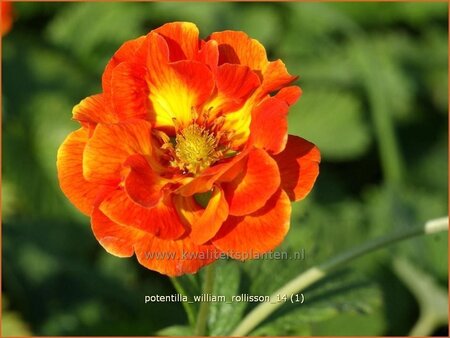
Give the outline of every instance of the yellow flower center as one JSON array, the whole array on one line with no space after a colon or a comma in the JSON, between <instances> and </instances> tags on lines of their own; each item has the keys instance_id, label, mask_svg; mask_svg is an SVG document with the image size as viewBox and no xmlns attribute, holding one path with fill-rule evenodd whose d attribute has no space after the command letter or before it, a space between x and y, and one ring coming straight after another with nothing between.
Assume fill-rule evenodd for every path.
<instances>
[{"instance_id":1,"label":"yellow flower center","mask_svg":"<svg viewBox=\"0 0 450 338\"><path fill-rule=\"evenodd\" d=\"M218 140L214 134L194 123L185 128L176 136L175 155L175 159L171 164L184 171L189 172L195 175L208 167L216 161L221 158L222 152L218 150Z\"/></svg>"}]
</instances>

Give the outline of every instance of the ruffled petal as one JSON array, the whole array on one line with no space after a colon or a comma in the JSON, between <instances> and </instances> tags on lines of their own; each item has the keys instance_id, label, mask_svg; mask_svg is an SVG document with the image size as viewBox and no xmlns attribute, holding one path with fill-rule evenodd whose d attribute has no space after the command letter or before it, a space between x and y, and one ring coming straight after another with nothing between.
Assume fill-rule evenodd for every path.
<instances>
[{"instance_id":1,"label":"ruffled petal","mask_svg":"<svg viewBox=\"0 0 450 338\"><path fill-rule=\"evenodd\" d=\"M203 244L210 240L217 232L222 224L228 216L228 205L225 199L224 193L220 187L216 187L213 191L210 199L206 208L198 219L193 222L190 237L196 244Z\"/></svg>"},{"instance_id":2,"label":"ruffled petal","mask_svg":"<svg viewBox=\"0 0 450 338\"><path fill-rule=\"evenodd\" d=\"M111 85L111 97L113 106L121 121L134 118L141 118L145 119L150 113L152 109L151 104L148 98L149 92L149 88L146 81L147 73L145 66L140 64L127 62L123 62L112 70Z\"/></svg>"},{"instance_id":3,"label":"ruffled petal","mask_svg":"<svg viewBox=\"0 0 450 338\"><path fill-rule=\"evenodd\" d=\"M226 63L239 64L249 67L258 73L262 81L262 85L258 90L258 97L260 98L271 92L275 91L288 84L294 81L297 77L289 74L284 63L280 59L269 63L265 49L261 43L254 39L249 38L247 34L237 31L225 31L212 34L209 39L217 41L219 45L219 65Z\"/></svg>"},{"instance_id":4,"label":"ruffled petal","mask_svg":"<svg viewBox=\"0 0 450 338\"><path fill-rule=\"evenodd\" d=\"M173 194L173 202L178 215L183 224L188 228L191 228L193 223L200 217L204 209L200 207L195 200L194 196L183 196L179 194Z\"/></svg>"},{"instance_id":5,"label":"ruffled petal","mask_svg":"<svg viewBox=\"0 0 450 338\"><path fill-rule=\"evenodd\" d=\"M124 166L129 167L131 169L125 180L125 189L127 193L134 202L146 207L153 207L159 202L163 195L163 188L168 182L168 180L161 177L154 171L153 171L146 158L142 155L136 154L137 155L132 155L125 161Z\"/></svg>"},{"instance_id":6,"label":"ruffled petal","mask_svg":"<svg viewBox=\"0 0 450 338\"><path fill-rule=\"evenodd\" d=\"M212 189L213 185L216 181L223 182L231 181L233 179L242 171L243 167L241 163L247 156L250 150L251 149L245 149L240 153L227 161L223 163L217 164L207 169L198 176L194 178L176 190L176 192L183 196L191 196L197 193L201 193L209 191Z\"/></svg>"},{"instance_id":7,"label":"ruffled petal","mask_svg":"<svg viewBox=\"0 0 450 338\"><path fill-rule=\"evenodd\" d=\"M197 27L195 24L188 22L174 22L165 24L153 31L163 36L166 41L169 48L170 61L172 62L182 60L193 60L197 55L199 47L199 32Z\"/></svg>"},{"instance_id":8,"label":"ruffled petal","mask_svg":"<svg viewBox=\"0 0 450 338\"><path fill-rule=\"evenodd\" d=\"M110 219L101 211L97 208L95 208L91 217L91 227L95 237L107 252L118 257L131 257L134 252L134 246L136 242L145 237L146 233L138 229L133 227L120 225L114 222Z\"/></svg>"},{"instance_id":9,"label":"ruffled petal","mask_svg":"<svg viewBox=\"0 0 450 338\"><path fill-rule=\"evenodd\" d=\"M219 65L226 63L238 64L250 67L249 68L262 74L268 63L266 52L264 47L261 43L254 39L249 38L249 36L243 32L237 31L228 31L217 32L210 35L209 39L217 41L219 48Z\"/></svg>"},{"instance_id":10,"label":"ruffled petal","mask_svg":"<svg viewBox=\"0 0 450 338\"><path fill-rule=\"evenodd\" d=\"M217 69L219 60L219 54L218 45L216 41L212 40L210 40L206 42L202 40L201 43L201 47L196 59L197 60L209 66L211 70L215 73Z\"/></svg>"},{"instance_id":11,"label":"ruffled petal","mask_svg":"<svg viewBox=\"0 0 450 338\"><path fill-rule=\"evenodd\" d=\"M239 216L245 215L253 212L263 207L269 199L280 187L280 176L276 162L263 150L259 149L254 149L249 153L246 166L238 176L233 181L226 183L221 183L224 190L226 199L229 205L229 211L230 215Z\"/></svg>"},{"instance_id":12,"label":"ruffled petal","mask_svg":"<svg viewBox=\"0 0 450 338\"><path fill-rule=\"evenodd\" d=\"M167 240L159 238L136 228L115 223L99 210L99 209L95 209L93 213L91 222L93 231L96 238L106 251L118 257L130 257L135 253L140 264L152 270L171 276L177 276L188 273L195 273L203 266L213 262L220 257L220 253L213 245L197 245L188 238L176 240Z\"/></svg>"},{"instance_id":13,"label":"ruffled petal","mask_svg":"<svg viewBox=\"0 0 450 338\"><path fill-rule=\"evenodd\" d=\"M288 106L295 104L302 94L302 91L300 87L296 86L288 86L290 87L285 87L280 90L274 97L280 100L285 101Z\"/></svg>"},{"instance_id":14,"label":"ruffled petal","mask_svg":"<svg viewBox=\"0 0 450 338\"><path fill-rule=\"evenodd\" d=\"M87 143L83 157L83 174L86 179L94 183L116 185L121 182L130 169L123 166L124 163L130 155L139 154L146 155L150 157L152 153L151 144L151 126L149 122L140 120L112 125L98 124L92 136Z\"/></svg>"},{"instance_id":15,"label":"ruffled petal","mask_svg":"<svg viewBox=\"0 0 450 338\"><path fill-rule=\"evenodd\" d=\"M112 107L108 101L105 98L104 94L96 94L88 97L84 99L78 104L74 107L72 112L73 116L73 119L79 122L84 126L92 131L98 123L115 123L119 121L118 117L113 111Z\"/></svg>"},{"instance_id":16,"label":"ruffled petal","mask_svg":"<svg viewBox=\"0 0 450 338\"><path fill-rule=\"evenodd\" d=\"M298 78L289 74L284 63L280 60L275 60L277 61L269 62L263 73L263 79L261 89L261 96L271 92L276 91L285 86L289 84Z\"/></svg>"},{"instance_id":17,"label":"ruffled petal","mask_svg":"<svg viewBox=\"0 0 450 338\"><path fill-rule=\"evenodd\" d=\"M217 93L213 99L204 106L210 107L210 117L213 117L220 113L226 113L235 111L241 107L254 91L260 85L260 81L257 75L252 71L248 67L234 64L224 64L217 68L216 81Z\"/></svg>"},{"instance_id":18,"label":"ruffled petal","mask_svg":"<svg viewBox=\"0 0 450 338\"><path fill-rule=\"evenodd\" d=\"M317 147L313 144L297 136L289 135L287 143L284 151L274 156L273 157L277 163L279 168L281 179L281 186L286 192L291 200L296 201L304 198L311 190L319 173L320 153Z\"/></svg>"},{"instance_id":19,"label":"ruffled petal","mask_svg":"<svg viewBox=\"0 0 450 338\"><path fill-rule=\"evenodd\" d=\"M125 61L129 62L133 60L137 52L142 46L144 44L146 37L142 35L141 37L125 42L116 52L108 63L106 67L102 76L102 84L103 90L105 94L108 99L110 98L111 86L112 70L116 67L121 63Z\"/></svg>"},{"instance_id":20,"label":"ruffled petal","mask_svg":"<svg viewBox=\"0 0 450 338\"><path fill-rule=\"evenodd\" d=\"M249 144L265 150L271 154L276 154L282 151L285 147L288 136L287 116L289 107L285 102L273 97L268 97L258 105L253 112L253 116L250 127L250 137Z\"/></svg>"},{"instance_id":21,"label":"ruffled petal","mask_svg":"<svg viewBox=\"0 0 450 338\"><path fill-rule=\"evenodd\" d=\"M252 214L241 217L230 216L225 222L212 242L214 246L233 258L242 260L256 258L261 254L272 250L281 243L289 230L291 207L289 199L285 192L280 190L273 195L263 208Z\"/></svg>"},{"instance_id":22,"label":"ruffled petal","mask_svg":"<svg viewBox=\"0 0 450 338\"><path fill-rule=\"evenodd\" d=\"M81 128L69 134L59 149L57 156L57 165L58 177L61 189L70 201L84 214L90 215L98 199L113 188L107 186L95 184L88 182L83 176L82 162L83 154L88 138L88 129Z\"/></svg>"},{"instance_id":23,"label":"ruffled petal","mask_svg":"<svg viewBox=\"0 0 450 338\"><path fill-rule=\"evenodd\" d=\"M154 208L145 208L133 201L124 190L118 189L113 192L103 200L99 207L102 212L113 221L122 225L132 226L163 239L178 239L186 232L186 228L182 223L176 211L170 195L165 196Z\"/></svg>"}]
</instances>

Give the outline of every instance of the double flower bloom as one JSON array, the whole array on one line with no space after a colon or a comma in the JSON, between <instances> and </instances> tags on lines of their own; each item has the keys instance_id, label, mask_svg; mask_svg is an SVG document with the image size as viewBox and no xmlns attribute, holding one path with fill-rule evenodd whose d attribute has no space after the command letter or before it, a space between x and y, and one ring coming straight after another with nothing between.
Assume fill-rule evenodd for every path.
<instances>
[{"instance_id":1,"label":"double flower bloom","mask_svg":"<svg viewBox=\"0 0 450 338\"><path fill-rule=\"evenodd\" d=\"M193 23L177 22L164 25L145 36L123 43L106 67L102 77L103 93L85 98L73 110L73 117L82 127L70 134L59 148L57 162L59 180L63 192L78 209L90 217L94 234L102 246L113 255L127 257L135 254L140 263L150 269L172 276L195 272L218 257L217 252L241 257L250 252L256 255L272 250L282 241L289 229L291 202L305 198L317 178L320 153L313 144L299 137L287 134L287 115L290 105L294 104L302 93L299 87L290 85L296 78L290 75L280 60L269 62L263 45L242 32L228 31L214 33L205 40L199 40L198 28ZM165 252L171 255L149 255L148 252ZM185 251L193 253L186 259Z\"/></svg>"}]
</instances>

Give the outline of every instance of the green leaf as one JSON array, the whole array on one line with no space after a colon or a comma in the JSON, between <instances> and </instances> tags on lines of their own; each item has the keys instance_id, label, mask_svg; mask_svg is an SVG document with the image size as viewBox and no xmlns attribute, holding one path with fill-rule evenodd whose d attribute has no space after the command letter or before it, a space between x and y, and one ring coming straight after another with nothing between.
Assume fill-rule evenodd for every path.
<instances>
[{"instance_id":1,"label":"green leaf","mask_svg":"<svg viewBox=\"0 0 450 338\"><path fill-rule=\"evenodd\" d=\"M366 152L370 145L371 141L371 136L368 124L364 118L360 103L357 97L350 93L345 91L308 88L303 88L304 94L298 103L291 109L289 117L289 133L303 137L317 145L321 151L322 155L325 159L336 160L346 160L360 156Z\"/></svg>"},{"instance_id":2,"label":"green leaf","mask_svg":"<svg viewBox=\"0 0 450 338\"><path fill-rule=\"evenodd\" d=\"M216 268L213 293L215 295L225 296L227 301L225 302L214 302L210 304L210 313L208 325L209 327L209 334L213 336L228 336L238 323L241 318L247 304L244 302L231 302L231 297L240 294L241 276L241 272L239 267L240 263L235 261L220 261L213 264L216 264Z\"/></svg>"},{"instance_id":3,"label":"green leaf","mask_svg":"<svg viewBox=\"0 0 450 338\"><path fill-rule=\"evenodd\" d=\"M189 299L193 299L193 295L200 295L201 291L201 285L199 275L192 275L189 274L171 278L172 283L178 293L182 295L188 296ZM183 302L183 306L185 310L188 320L189 324L194 327L199 309L199 304L195 302L190 303L188 302Z\"/></svg>"}]
</instances>

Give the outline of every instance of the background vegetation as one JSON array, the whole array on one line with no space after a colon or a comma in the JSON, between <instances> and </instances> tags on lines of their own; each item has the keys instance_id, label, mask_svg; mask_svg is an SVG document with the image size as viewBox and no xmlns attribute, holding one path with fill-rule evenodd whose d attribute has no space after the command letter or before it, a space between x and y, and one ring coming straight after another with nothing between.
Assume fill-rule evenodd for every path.
<instances>
[{"instance_id":1,"label":"background vegetation","mask_svg":"<svg viewBox=\"0 0 450 338\"><path fill-rule=\"evenodd\" d=\"M204 37L214 31L228 29L243 30L266 46L271 59L282 58L292 74L299 74L304 95L290 113L290 132L304 137L318 145L323 155L320 175L313 193L304 201L294 205L291 230L280 250L305 250L306 259L302 261L283 261L219 262L215 288L217 294L269 294L293 276L349 247L399 228L419 225L428 219L447 215L448 160L447 3L14 3L15 21L12 31L2 40L3 98L2 115L3 335L144 335L189 333L182 305L177 303L144 304L144 295L171 294L175 292L168 278L143 268L133 259L121 259L108 255L99 245L91 233L88 219L75 210L65 198L58 187L55 164L56 151L66 135L78 126L70 120L72 107L82 99L101 90L100 77L106 62L124 41L141 35L166 22L178 20L194 21ZM447 301L448 261L447 233L412 240L362 259L305 292L306 301L303 305L283 308L252 333L260 335L407 335L423 312L437 320L429 328L429 334L444 335L448 333L446 307L442 311L434 304ZM217 335L229 334L252 304L213 304L208 332ZM199 275L180 281L192 284L194 294L198 286Z\"/></svg>"}]
</instances>

